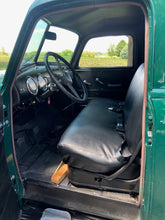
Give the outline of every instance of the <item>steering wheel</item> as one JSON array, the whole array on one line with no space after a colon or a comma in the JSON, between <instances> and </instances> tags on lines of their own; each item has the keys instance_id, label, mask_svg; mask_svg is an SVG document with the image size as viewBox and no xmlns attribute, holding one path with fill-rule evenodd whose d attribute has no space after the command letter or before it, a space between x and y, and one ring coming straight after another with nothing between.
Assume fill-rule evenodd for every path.
<instances>
[{"instance_id":1,"label":"steering wheel","mask_svg":"<svg viewBox=\"0 0 165 220\"><path fill-rule=\"evenodd\" d=\"M60 90L67 96L72 100L79 103L85 102L87 98L87 90L85 85L78 74L77 74L69 63L62 57L56 53L52 52L47 52L44 57L44 62L47 70L51 78ZM50 66L49 60L48 62L50 56L52 56L55 58L58 68L58 70L53 71L53 68L51 64ZM82 90L82 95L81 95L76 91L75 87L75 83L79 84ZM65 66L61 65L61 62L66 65Z\"/></svg>"}]
</instances>

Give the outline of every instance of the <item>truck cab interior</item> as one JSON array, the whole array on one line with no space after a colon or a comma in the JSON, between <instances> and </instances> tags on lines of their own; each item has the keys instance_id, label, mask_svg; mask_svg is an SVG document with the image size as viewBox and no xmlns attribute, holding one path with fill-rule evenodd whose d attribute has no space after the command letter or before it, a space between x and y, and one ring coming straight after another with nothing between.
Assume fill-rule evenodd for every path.
<instances>
[{"instance_id":1,"label":"truck cab interior","mask_svg":"<svg viewBox=\"0 0 165 220\"><path fill-rule=\"evenodd\" d=\"M30 201L40 202L40 207L47 207L66 208L74 217L75 213L83 213L78 219L100 219L104 218L119 219L122 215L124 219L135 219L138 214L141 170L142 124L144 87L145 43L145 19L144 10L140 4L115 2L117 3L93 4L87 4L83 6L71 7L56 10L51 6L36 23L19 68L12 89L12 111L14 147L15 158L19 174L25 188L24 199L25 206ZM100 48L97 57L105 56L104 42L108 40L110 46L112 38L117 40L126 39L128 56L125 63L115 63L111 62L118 59L115 55L106 63L100 64L97 58L94 62L95 57L90 58L91 53L85 56L88 44ZM67 174L58 184L51 181L52 177L63 164L67 165ZM66 50L73 44L72 55L61 54L59 48L58 41L59 39ZM110 59L110 56L105 58Z\"/></svg>"}]
</instances>

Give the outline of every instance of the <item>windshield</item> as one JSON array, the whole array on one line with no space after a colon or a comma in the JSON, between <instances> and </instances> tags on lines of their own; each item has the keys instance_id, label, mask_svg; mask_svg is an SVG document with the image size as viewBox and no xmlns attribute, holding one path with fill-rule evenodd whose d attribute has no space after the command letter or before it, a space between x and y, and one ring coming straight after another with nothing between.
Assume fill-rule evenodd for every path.
<instances>
[{"instance_id":1,"label":"windshield","mask_svg":"<svg viewBox=\"0 0 165 220\"><path fill-rule=\"evenodd\" d=\"M31 64L30 65L34 63L33 61L37 61L35 60L36 58L38 62L43 62L45 54L49 51L57 53L67 60L69 63L70 61L78 41L78 35L75 33L66 29L54 26L49 26L49 32L56 33L57 37L56 40L46 39L48 38L44 39L45 30L46 31L48 31L48 25L45 21L41 20L37 23L37 24L32 35L21 64L21 68L27 65L27 64ZM54 62L54 59L50 61Z\"/></svg>"},{"instance_id":2,"label":"windshield","mask_svg":"<svg viewBox=\"0 0 165 220\"><path fill-rule=\"evenodd\" d=\"M25 53L23 59L22 63L23 65L29 62L29 61L33 61L37 52L43 37L46 29L47 27L47 23L42 20L40 20L37 24L34 30L31 38Z\"/></svg>"},{"instance_id":3,"label":"windshield","mask_svg":"<svg viewBox=\"0 0 165 220\"><path fill-rule=\"evenodd\" d=\"M43 62L44 58L44 55L49 51L57 53L69 62L70 62L71 59L76 46L78 41L78 35L75 33L64 28L55 26L50 26L49 31L56 33L57 37L55 41L48 40L46 39L44 43L40 54L38 60L39 61ZM54 60L53 58L52 61Z\"/></svg>"}]
</instances>

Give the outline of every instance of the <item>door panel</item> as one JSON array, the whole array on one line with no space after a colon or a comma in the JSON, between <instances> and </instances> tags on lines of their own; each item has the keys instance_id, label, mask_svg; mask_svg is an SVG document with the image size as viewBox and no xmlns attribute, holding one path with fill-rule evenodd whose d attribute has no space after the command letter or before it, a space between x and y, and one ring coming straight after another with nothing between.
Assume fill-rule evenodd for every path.
<instances>
[{"instance_id":1,"label":"door panel","mask_svg":"<svg viewBox=\"0 0 165 220\"><path fill-rule=\"evenodd\" d=\"M5 154L3 139L3 109L2 98L0 94L0 201L0 219L5 220L11 219L13 220L18 219L19 211L19 203L17 195L14 190L12 186L8 170Z\"/></svg>"},{"instance_id":2,"label":"door panel","mask_svg":"<svg viewBox=\"0 0 165 220\"><path fill-rule=\"evenodd\" d=\"M88 94L89 98L92 97L106 97L123 100L124 98L132 78L136 70L135 68L131 67L119 67L111 68L113 67L109 68L80 68L76 70L77 72L85 83L87 87L88 91Z\"/></svg>"}]
</instances>

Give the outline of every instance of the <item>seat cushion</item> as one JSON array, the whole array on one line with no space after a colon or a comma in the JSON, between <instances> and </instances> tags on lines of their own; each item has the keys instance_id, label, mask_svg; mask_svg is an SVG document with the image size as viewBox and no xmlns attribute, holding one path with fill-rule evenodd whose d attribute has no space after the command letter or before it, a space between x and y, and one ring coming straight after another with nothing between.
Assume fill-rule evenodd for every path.
<instances>
[{"instance_id":1,"label":"seat cushion","mask_svg":"<svg viewBox=\"0 0 165 220\"><path fill-rule=\"evenodd\" d=\"M122 166L128 159L122 156L122 146L124 141L122 137L116 131L116 126L117 120L121 115L118 113L109 110L110 107L118 106L118 101L102 98L96 98L89 103L87 107L83 110L71 124L65 132L62 137L60 141L58 146L61 153L63 157L63 161L71 167L79 168L85 170L92 172L101 173L110 173L116 170Z\"/></svg>"}]
</instances>

